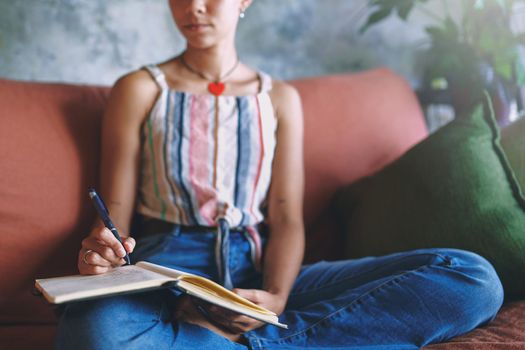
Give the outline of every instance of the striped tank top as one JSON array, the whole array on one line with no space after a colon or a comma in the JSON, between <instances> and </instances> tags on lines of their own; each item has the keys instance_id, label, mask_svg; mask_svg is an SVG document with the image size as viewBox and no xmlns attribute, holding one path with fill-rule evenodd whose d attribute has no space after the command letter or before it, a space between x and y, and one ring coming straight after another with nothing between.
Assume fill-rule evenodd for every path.
<instances>
[{"instance_id":1,"label":"striped tank top","mask_svg":"<svg viewBox=\"0 0 525 350\"><path fill-rule=\"evenodd\" d=\"M218 220L224 218L231 227L253 227L264 220L266 200L271 178L271 169L274 153L277 122L268 92L271 88L271 78L263 73L259 73L261 84L260 93L253 95L237 96L198 94L173 90L167 85L165 76L158 66L151 65L144 67L160 86L161 92L143 126L142 135L143 139L140 182L137 209L143 215L183 225L217 226Z\"/></svg>"}]
</instances>

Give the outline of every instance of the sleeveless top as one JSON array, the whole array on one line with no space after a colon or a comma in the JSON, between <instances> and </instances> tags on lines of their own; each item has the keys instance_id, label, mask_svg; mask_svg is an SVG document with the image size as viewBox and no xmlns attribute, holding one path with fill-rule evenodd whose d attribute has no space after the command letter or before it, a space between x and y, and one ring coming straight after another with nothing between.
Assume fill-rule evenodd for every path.
<instances>
[{"instance_id":1,"label":"sleeveless top","mask_svg":"<svg viewBox=\"0 0 525 350\"><path fill-rule=\"evenodd\" d=\"M231 227L253 227L264 220L266 200L271 178L271 168L275 149L277 122L268 92L271 88L271 77L259 72L261 87L258 94L242 96L199 94L173 90L167 85L165 76L158 66L150 65L144 67L156 81L161 91L142 128L142 158L137 210L140 214L182 225L217 226L218 219L225 219Z\"/></svg>"}]
</instances>

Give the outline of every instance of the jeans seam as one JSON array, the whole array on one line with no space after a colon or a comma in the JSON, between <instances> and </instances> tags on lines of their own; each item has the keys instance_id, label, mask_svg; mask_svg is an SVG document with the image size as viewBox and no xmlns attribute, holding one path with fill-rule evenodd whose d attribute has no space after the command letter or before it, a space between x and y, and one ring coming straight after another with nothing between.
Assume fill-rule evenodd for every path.
<instances>
[{"instance_id":1,"label":"jeans seam","mask_svg":"<svg viewBox=\"0 0 525 350\"><path fill-rule=\"evenodd\" d=\"M416 269L405 272L401 274L396 275L391 279L362 294L350 303L340 308L319 320L308 327L298 332L285 337L276 339L260 338L257 340L262 340L266 342L282 342L294 337L301 335L314 328L325 320L330 318L344 310L348 309L361 301L372 293L389 285L397 282L403 279L408 277L407 275L419 272L434 265L425 265Z\"/></svg>"},{"instance_id":2,"label":"jeans seam","mask_svg":"<svg viewBox=\"0 0 525 350\"><path fill-rule=\"evenodd\" d=\"M249 343L249 346L252 350L263 349L263 347L259 339L255 337L251 336L247 336L249 337L246 337Z\"/></svg>"},{"instance_id":3,"label":"jeans seam","mask_svg":"<svg viewBox=\"0 0 525 350\"><path fill-rule=\"evenodd\" d=\"M299 296L331 288L335 285L348 281L352 279L358 278L366 274L377 271L379 269L383 267L381 266L374 268L349 277L347 277L330 284L324 285L318 288L308 290L308 291L290 294L290 298L291 297ZM397 262L411 258L415 256L422 256L426 255L438 257L442 259L446 262L450 262L451 260L450 258L445 256L441 254L433 253L422 253L416 255L406 256L402 256ZM422 267L428 266L427 264Z\"/></svg>"}]
</instances>

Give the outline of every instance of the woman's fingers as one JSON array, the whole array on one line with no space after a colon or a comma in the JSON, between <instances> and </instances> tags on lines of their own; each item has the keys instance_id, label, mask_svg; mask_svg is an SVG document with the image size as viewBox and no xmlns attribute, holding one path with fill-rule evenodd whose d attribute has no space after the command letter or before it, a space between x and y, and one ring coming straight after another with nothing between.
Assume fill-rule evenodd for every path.
<instances>
[{"instance_id":1,"label":"woman's fingers","mask_svg":"<svg viewBox=\"0 0 525 350\"><path fill-rule=\"evenodd\" d=\"M91 275L104 273L108 271L113 267L110 266L103 266L92 264L91 265L90 261L94 261L94 255L98 253L89 250L81 249L79 252L77 265L81 274L86 275Z\"/></svg>"},{"instance_id":2,"label":"woman's fingers","mask_svg":"<svg viewBox=\"0 0 525 350\"><path fill-rule=\"evenodd\" d=\"M127 252L128 253L132 253L135 247L136 243L136 241L131 237L125 237L127 238L123 238L123 244Z\"/></svg>"},{"instance_id":3,"label":"woman's fingers","mask_svg":"<svg viewBox=\"0 0 525 350\"><path fill-rule=\"evenodd\" d=\"M121 261L125 261L121 257L117 256L112 248L106 245L101 244L101 242L97 240L92 237L88 237L82 241L82 247L84 251L90 250L95 252L103 259L107 261L112 265L121 265Z\"/></svg>"},{"instance_id":4,"label":"woman's fingers","mask_svg":"<svg viewBox=\"0 0 525 350\"><path fill-rule=\"evenodd\" d=\"M113 267L124 265L126 262L123 258L134 250L136 243L134 239L130 237L122 237L122 243L117 239L109 229L102 227L92 229L91 234L82 241L82 247L79 253L78 260L78 267L81 274L98 274L107 272Z\"/></svg>"},{"instance_id":5,"label":"woman's fingers","mask_svg":"<svg viewBox=\"0 0 525 350\"><path fill-rule=\"evenodd\" d=\"M90 249L83 252L83 254L82 259L85 264L95 266L110 267L112 266L111 262L101 257L96 251Z\"/></svg>"},{"instance_id":6,"label":"woman's fingers","mask_svg":"<svg viewBox=\"0 0 525 350\"><path fill-rule=\"evenodd\" d=\"M192 298L193 303L199 307L206 317L233 333L244 333L253 329L260 327L261 323L258 321L243 315L206 302L196 298Z\"/></svg>"},{"instance_id":7,"label":"woman's fingers","mask_svg":"<svg viewBox=\"0 0 525 350\"><path fill-rule=\"evenodd\" d=\"M244 332L250 325L258 323L258 321L243 315L229 311L219 307L214 307L209 310L211 316L218 320L223 324L229 327L234 327Z\"/></svg>"},{"instance_id":8,"label":"woman's fingers","mask_svg":"<svg viewBox=\"0 0 525 350\"><path fill-rule=\"evenodd\" d=\"M214 322L218 323L229 330L234 333L244 333L254 329L260 327L260 322L243 315L230 318L221 315L221 314L212 312L210 315Z\"/></svg>"},{"instance_id":9,"label":"woman's fingers","mask_svg":"<svg viewBox=\"0 0 525 350\"><path fill-rule=\"evenodd\" d=\"M122 239L122 243L117 239L109 229L105 228L102 228L95 230L82 242L82 246L86 249L91 249L96 251L104 258L117 264L125 255L133 250L135 246L135 240L130 237Z\"/></svg>"},{"instance_id":10,"label":"woman's fingers","mask_svg":"<svg viewBox=\"0 0 525 350\"><path fill-rule=\"evenodd\" d=\"M98 240L104 245L108 247L113 251L115 255L121 258L126 255L126 251L123 246L121 242L116 238L110 230L106 228L102 228L94 231L90 236Z\"/></svg>"},{"instance_id":11,"label":"woman's fingers","mask_svg":"<svg viewBox=\"0 0 525 350\"><path fill-rule=\"evenodd\" d=\"M80 274L85 275L93 275L102 274L107 272L112 269L111 268L98 266L88 265L86 265L79 268Z\"/></svg>"}]
</instances>

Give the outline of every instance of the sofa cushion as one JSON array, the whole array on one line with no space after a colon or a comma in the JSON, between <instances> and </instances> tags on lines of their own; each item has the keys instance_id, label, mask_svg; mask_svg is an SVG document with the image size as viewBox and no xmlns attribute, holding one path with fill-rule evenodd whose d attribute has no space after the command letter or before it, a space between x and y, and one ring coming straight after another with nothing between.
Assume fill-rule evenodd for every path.
<instances>
[{"instance_id":1,"label":"sofa cushion","mask_svg":"<svg viewBox=\"0 0 525 350\"><path fill-rule=\"evenodd\" d=\"M499 143L499 132L490 108L480 107L470 116L457 119L416 146L399 159L376 174L349 186L340 192L335 201L338 212L343 214L347 232L346 251L349 257L376 255L427 247L447 247L471 250L487 258L495 267L503 283L507 296L525 296L525 281L523 274L525 270L525 199Z\"/></svg>"},{"instance_id":2,"label":"sofa cushion","mask_svg":"<svg viewBox=\"0 0 525 350\"><path fill-rule=\"evenodd\" d=\"M298 89L302 99L304 114L305 193L304 210L307 237L306 261L341 258L343 254L341 242L342 232L329 205L335 191L343 185L375 172L404 153L405 151L428 135L423 115L415 94L404 78L387 69L381 68L358 73L308 78L289 82Z\"/></svg>"},{"instance_id":3,"label":"sofa cushion","mask_svg":"<svg viewBox=\"0 0 525 350\"><path fill-rule=\"evenodd\" d=\"M421 349L426 350L520 350L525 349L525 300L505 303L498 313L495 320L484 326L476 329L464 335L456 337L445 343L430 345Z\"/></svg>"},{"instance_id":4,"label":"sofa cushion","mask_svg":"<svg viewBox=\"0 0 525 350\"><path fill-rule=\"evenodd\" d=\"M100 122L108 90L102 88L61 84L30 83L0 80L0 277L0 324L29 322L34 323L51 322L55 319L50 306L30 294L35 278L76 273L76 256L86 229L94 219L95 213L87 195L87 187L96 183L98 170L99 136Z\"/></svg>"},{"instance_id":5,"label":"sofa cushion","mask_svg":"<svg viewBox=\"0 0 525 350\"><path fill-rule=\"evenodd\" d=\"M41 350L48 350L53 349L54 339L56 332L56 324L30 324L26 325L14 325L2 326L0 333L0 349L27 350L32 350L36 349Z\"/></svg>"}]
</instances>

